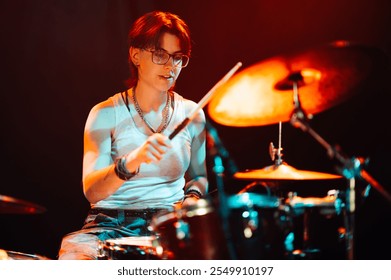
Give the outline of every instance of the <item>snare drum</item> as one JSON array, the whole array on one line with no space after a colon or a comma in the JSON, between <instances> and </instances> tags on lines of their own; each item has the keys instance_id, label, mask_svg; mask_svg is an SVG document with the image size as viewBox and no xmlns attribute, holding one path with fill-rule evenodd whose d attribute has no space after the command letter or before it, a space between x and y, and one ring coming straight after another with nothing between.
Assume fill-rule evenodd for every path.
<instances>
[{"instance_id":1,"label":"snare drum","mask_svg":"<svg viewBox=\"0 0 391 280\"><path fill-rule=\"evenodd\" d=\"M241 259L285 259L287 254L287 241L291 228L289 216L284 207L280 202L278 198L273 196L246 192L228 197L229 221L232 241L235 248L236 258Z\"/></svg>"},{"instance_id":2,"label":"snare drum","mask_svg":"<svg viewBox=\"0 0 391 280\"><path fill-rule=\"evenodd\" d=\"M155 215L152 220L151 226L158 236L159 243L165 252L168 259L229 259L226 242L223 233L219 216L216 212L211 202L205 199L199 199L196 204L171 211L161 212Z\"/></svg>"},{"instance_id":3,"label":"snare drum","mask_svg":"<svg viewBox=\"0 0 391 280\"><path fill-rule=\"evenodd\" d=\"M100 243L100 259L117 260L146 260L150 259L155 260L160 259L157 248L155 247L156 243L156 238L153 236L134 236L130 237L125 237L113 239L109 239Z\"/></svg>"}]
</instances>

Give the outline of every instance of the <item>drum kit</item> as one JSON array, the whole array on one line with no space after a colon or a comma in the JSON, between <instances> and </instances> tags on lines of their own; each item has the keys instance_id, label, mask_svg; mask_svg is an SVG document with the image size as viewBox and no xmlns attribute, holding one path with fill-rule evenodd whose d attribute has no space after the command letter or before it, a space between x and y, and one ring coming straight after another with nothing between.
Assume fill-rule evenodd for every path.
<instances>
[{"instance_id":1,"label":"drum kit","mask_svg":"<svg viewBox=\"0 0 391 280\"><path fill-rule=\"evenodd\" d=\"M360 158L347 158L340 149L330 145L309 124L311 118L316 114L338 105L353 96L364 80L369 77L383 56L382 52L375 48L343 41L333 43L299 53L275 57L253 65L234 75L241 64L237 64L200 102L198 109L209 103L208 114L216 122L222 125L234 127L250 127L279 124L279 147L270 144L269 152L274 164L261 169L235 172L232 177L237 180L250 181L248 185L238 193L228 195L224 183L225 178L224 167L219 154L215 153L213 172L216 176L217 199L207 196L193 205L159 212L152 219L150 227L151 236L128 237L106 240L99 245L102 259L260 259L354 259L354 247L356 198L355 179L361 178L382 194L384 198L391 202L391 197L385 190L363 167L364 160ZM287 122L311 136L325 148L330 159L335 159L342 165L340 175L297 169L289 165L282 159L281 126L282 122ZM273 188L283 182L319 180L342 180L347 183L344 188L329 190L325 197L301 197L289 190L283 195L277 195ZM32 213L42 211L40 207L0 196L2 212L15 212ZM188 118L170 136L171 140L192 118ZM259 185L269 190L261 194L250 190Z\"/></svg>"},{"instance_id":2,"label":"drum kit","mask_svg":"<svg viewBox=\"0 0 391 280\"><path fill-rule=\"evenodd\" d=\"M355 212L356 202L355 178L363 179L391 202L391 197L384 189L363 167L364 160L360 158L347 158L340 149L332 146L311 128L309 121L316 114L338 105L354 95L360 86L372 73L384 59L383 53L375 48L343 41L339 41L306 51L272 58L253 65L234 75L241 64L237 64L199 103L199 109L208 104L208 114L216 122L222 125L234 127L249 127L279 124L279 148L270 143L269 152L274 164L261 169L240 171L233 174L233 179L251 182L237 193L228 195L224 184L226 176L220 148L214 148L213 172L216 180L218 198L205 197L193 205L159 213L153 217L151 225L152 238L149 242L148 250L141 254L137 245L127 248L128 258L163 259L354 259ZM289 165L282 159L281 134L281 124L288 121L295 127L310 135L325 148L330 159L336 159L342 165L340 175L297 169ZM299 197L296 192L288 190L285 195L277 195L273 188L287 182L338 180L345 182L345 187L329 190L325 197ZM266 187L266 194L249 191L258 186ZM188 123L187 118L171 138ZM113 248L110 244L113 240L109 240L105 247ZM220 139L211 139L216 143L221 144ZM137 237L141 240L146 237Z\"/></svg>"}]
</instances>

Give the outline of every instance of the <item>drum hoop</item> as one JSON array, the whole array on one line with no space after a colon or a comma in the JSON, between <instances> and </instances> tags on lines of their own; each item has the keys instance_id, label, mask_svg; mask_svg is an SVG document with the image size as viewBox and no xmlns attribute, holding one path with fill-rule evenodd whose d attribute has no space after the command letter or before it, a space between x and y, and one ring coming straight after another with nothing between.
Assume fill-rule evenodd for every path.
<instances>
[{"instance_id":1,"label":"drum hoop","mask_svg":"<svg viewBox=\"0 0 391 280\"><path fill-rule=\"evenodd\" d=\"M123 246L152 247L153 243L156 239L156 237L152 236L128 236L130 237L126 237L114 238L105 240L105 245L103 246ZM121 242L123 241L128 241L126 242ZM144 243L147 242L148 244Z\"/></svg>"},{"instance_id":2,"label":"drum hoop","mask_svg":"<svg viewBox=\"0 0 391 280\"><path fill-rule=\"evenodd\" d=\"M175 221L179 219L184 219L191 218L197 216L202 216L213 212L214 208L207 200L203 199L199 199L196 204L192 205L179 209L171 211L167 211L161 212L156 215L152 218L151 224L152 228L156 229L161 225L166 223L170 221Z\"/></svg>"},{"instance_id":3,"label":"drum hoop","mask_svg":"<svg viewBox=\"0 0 391 280\"><path fill-rule=\"evenodd\" d=\"M306 208L306 207L310 208L315 207L335 207L335 204L339 202L341 200L338 198L336 198L332 196L321 197L294 197L293 199L289 200L289 203L293 208L298 207Z\"/></svg>"},{"instance_id":4,"label":"drum hoop","mask_svg":"<svg viewBox=\"0 0 391 280\"><path fill-rule=\"evenodd\" d=\"M124 237L108 239L101 242L100 247L101 256L105 258L112 259L116 259L117 254L125 254L144 255L155 256L155 257L159 256L157 245L158 245L158 239L154 236L131 236L129 237ZM140 241L149 241L146 243L140 243ZM121 241L128 241L124 242Z\"/></svg>"}]
</instances>

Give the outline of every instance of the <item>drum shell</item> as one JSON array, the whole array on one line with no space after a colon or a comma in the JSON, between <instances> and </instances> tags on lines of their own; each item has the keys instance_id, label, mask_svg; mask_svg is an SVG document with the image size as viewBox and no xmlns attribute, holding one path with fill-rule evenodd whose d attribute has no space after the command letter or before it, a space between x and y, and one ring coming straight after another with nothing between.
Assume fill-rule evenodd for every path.
<instances>
[{"instance_id":1,"label":"drum shell","mask_svg":"<svg viewBox=\"0 0 391 280\"><path fill-rule=\"evenodd\" d=\"M232 243L235 249L237 259L286 259L288 253L286 246L286 239L292 229L291 220L284 206L280 204L278 197L253 193L243 193L228 197L229 219L229 224Z\"/></svg>"},{"instance_id":2,"label":"drum shell","mask_svg":"<svg viewBox=\"0 0 391 280\"><path fill-rule=\"evenodd\" d=\"M210 201L205 199L199 199L197 204L179 209L169 212L169 211L157 214L153 219L151 224L153 229L158 235L159 242L163 249L167 254L167 259L197 259L201 260L216 259L229 259L225 236L222 230L220 217Z\"/></svg>"},{"instance_id":3,"label":"drum shell","mask_svg":"<svg viewBox=\"0 0 391 280\"><path fill-rule=\"evenodd\" d=\"M332 196L320 197L301 197L297 196L287 201L291 208L293 227L295 252L301 252L301 254L295 254L293 258L316 259L320 259L324 260L333 259L347 259L346 244L346 234L344 210L345 206L343 202L340 198Z\"/></svg>"}]
</instances>

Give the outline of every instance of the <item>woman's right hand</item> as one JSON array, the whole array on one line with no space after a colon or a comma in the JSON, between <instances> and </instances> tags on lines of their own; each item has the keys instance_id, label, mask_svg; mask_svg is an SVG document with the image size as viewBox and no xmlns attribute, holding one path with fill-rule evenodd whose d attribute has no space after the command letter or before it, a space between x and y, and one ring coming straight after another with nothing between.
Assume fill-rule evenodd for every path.
<instances>
[{"instance_id":1,"label":"woman's right hand","mask_svg":"<svg viewBox=\"0 0 391 280\"><path fill-rule=\"evenodd\" d=\"M170 139L164 135L159 133L155 133L149 137L142 145L133 152L127 155L126 162L130 162L132 157L134 160L139 162L139 164L144 163L149 164L153 162L159 162L163 157L166 152L172 147Z\"/></svg>"}]
</instances>

